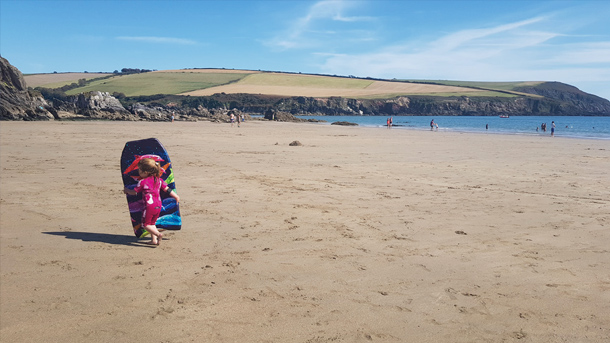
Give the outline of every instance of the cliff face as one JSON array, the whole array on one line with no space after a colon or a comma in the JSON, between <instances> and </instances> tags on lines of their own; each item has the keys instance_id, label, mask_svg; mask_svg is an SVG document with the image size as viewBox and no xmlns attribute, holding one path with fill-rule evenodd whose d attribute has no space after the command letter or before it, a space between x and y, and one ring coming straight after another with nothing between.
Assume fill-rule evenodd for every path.
<instances>
[{"instance_id":1,"label":"cliff face","mask_svg":"<svg viewBox=\"0 0 610 343\"><path fill-rule=\"evenodd\" d=\"M52 114L47 110L48 105L42 96L32 96L28 91L22 73L4 58L0 56L0 120L47 120L53 118Z\"/></svg>"},{"instance_id":2,"label":"cliff face","mask_svg":"<svg viewBox=\"0 0 610 343\"><path fill-rule=\"evenodd\" d=\"M555 115L568 116L572 115L585 116L591 115L610 116L610 101L581 91L572 86L555 82L548 82L533 87L517 89L519 92L532 94L536 96L490 97L465 97L404 96L392 99L350 99L338 97L323 98L301 97L277 97L247 94L215 94L198 100L196 104L203 104L208 108L237 108L245 113L262 114L270 109L295 115L327 115L331 116L352 115L442 115L461 116L534 115L538 116ZM171 100L187 107L192 106L194 99L175 98Z\"/></svg>"},{"instance_id":3,"label":"cliff face","mask_svg":"<svg viewBox=\"0 0 610 343\"><path fill-rule=\"evenodd\" d=\"M584 116L588 113L606 115L610 114L610 101L594 95L586 93L573 86L557 82L548 82L532 87L521 87L514 90L517 91L542 96L547 99L551 99L561 104L563 110L581 112Z\"/></svg>"},{"instance_id":4,"label":"cliff face","mask_svg":"<svg viewBox=\"0 0 610 343\"><path fill-rule=\"evenodd\" d=\"M584 96L579 94L573 95L557 92L552 95L560 98L555 99L548 96L538 98L534 97L491 98L487 97L460 97L450 98L414 96L385 100L361 100L337 98L321 99L299 97L295 98L284 99L273 106L278 110L298 115L316 114L323 115L430 115L473 116L522 115L610 115L610 102L602 98L592 99L592 95ZM247 104L243 110L248 111Z\"/></svg>"}]
</instances>

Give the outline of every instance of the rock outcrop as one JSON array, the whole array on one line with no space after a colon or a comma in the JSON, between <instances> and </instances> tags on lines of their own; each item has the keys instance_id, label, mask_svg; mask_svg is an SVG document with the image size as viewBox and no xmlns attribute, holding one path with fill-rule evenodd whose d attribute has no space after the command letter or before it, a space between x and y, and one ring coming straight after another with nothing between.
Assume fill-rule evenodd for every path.
<instances>
[{"instance_id":1,"label":"rock outcrop","mask_svg":"<svg viewBox=\"0 0 610 343\"><path fill-rule=\"evenodd\" d=\"M48 104L42 96L30 94L22 74L18 69L13 66L4 58L0 56L0 120L46 120L53 119L53 115L48 110Z\"/></svg>"},{"instance_id":2,"label":"rock outcrop","mask_svg":"<svg viewBox=\"0 0 610 343\"><path fill-rule=\"evenodd\" d=\"M279 111L275 109L271 108L272 109L269 109L265 112L264 117L267 120L275 121L288 122L304 122L307 120L299 118L298 118L291 114L283 111Z\"/></svg>"},{"instance_id":3,"label":"rock outcrop","mask_svg":"<svg viewBox=\"0 0 610 343\"><path fill-rule=\"evenodd\" d=\"M93 91L76 95L49 99L55 119L88 119L111 120L140 120L139 116L126 110L118 100L107 92Z\"/></svg>"},{"instance_id":4,"label":"rock outcrop","mask_svg":"<svg viewBox=\"0 0 610 343\"><path fill-rule=\"evenodd\" d=\"M331 125L346 126L358 126L358 124L356 123L344 121L339 121L335 122L332 122Z\"/></svg>"},{"instance_id":5,"label":"rock outcrop","mask_svg":"<svg viewBox=\"0 0 610 343\"><path fill-rule=\"evenodd\" d=\"M87 115L91 117L102 116L108 116L108 114L113 114L124 115L129 113L116 98L112 96L107 92L92 91L94 92L82 93L77 96L75 103L76 108L80 114Z\"/></svg>"}]
</instances>

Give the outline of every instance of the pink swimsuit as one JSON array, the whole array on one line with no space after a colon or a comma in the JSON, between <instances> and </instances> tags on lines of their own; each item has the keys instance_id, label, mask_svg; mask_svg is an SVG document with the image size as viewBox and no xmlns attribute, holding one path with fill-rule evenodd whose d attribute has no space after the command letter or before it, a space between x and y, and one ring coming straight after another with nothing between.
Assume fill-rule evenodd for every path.
<instances>
[{"instance_id":1,"label":"pink swimsuit","mask_svg":"<svg viewBox=\"0 0 610 343\"><path fill-rule=\"evenodd\" d=\"M135 191L142 194L142 198L144 202L145 206L142 216L142 226L154 225L160 214L162 206L162 202L160 196L160 189L164 189L168 187L165 181L158 176L156 182L154 176L150 176L141 180L140 180L134 190Z\"/></svg>"}]
</instances>

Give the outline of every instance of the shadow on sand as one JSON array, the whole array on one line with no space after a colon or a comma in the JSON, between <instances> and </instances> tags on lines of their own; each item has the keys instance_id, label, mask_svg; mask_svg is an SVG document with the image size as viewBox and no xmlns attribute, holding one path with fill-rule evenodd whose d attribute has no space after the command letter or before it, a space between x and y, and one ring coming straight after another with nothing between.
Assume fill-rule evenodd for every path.
<instances>
[{"instance_id":1,"label":"shadow on sand","mask_svg":"<svg viewBox=\"0 0 610 343\"><path fill-rule=\"evenodd\" d=\"M63 236L68 239L80 240L86 242L98 242L117 245L148 247L155 248L153 246L148 245L146 241L139 241L135 236L131 235L120 235L100 233L83 232L65 231L61 231L57 232L42 232L45 234L57 236Z\"/></svg>"}]
</instances>

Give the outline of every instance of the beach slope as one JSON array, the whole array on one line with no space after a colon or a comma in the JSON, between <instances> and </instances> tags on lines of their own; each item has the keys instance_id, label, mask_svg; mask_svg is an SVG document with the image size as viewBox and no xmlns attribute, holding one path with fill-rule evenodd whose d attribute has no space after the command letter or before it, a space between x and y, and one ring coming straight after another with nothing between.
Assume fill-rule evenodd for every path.
<instances>
[{"instance_id":1,"label":"beach slope","mask_svg":"<svg viewBox=\"0 0 610 343\"><path fill-rule=\"evenodd\" d=\"M482 342L606 342L610 340L610 179L610 141L531 136L468 134L254 121L243 123L240 128L208 122L91 122L3 122L0 128L0 337L3 342ZM181 205L184 229L167 233L160 247L151 247L133 237L119 169L119 157L126 140L157 137L171 154ZM297 139L303 146L288 145Z\"/></svg>"}]
</instances>

